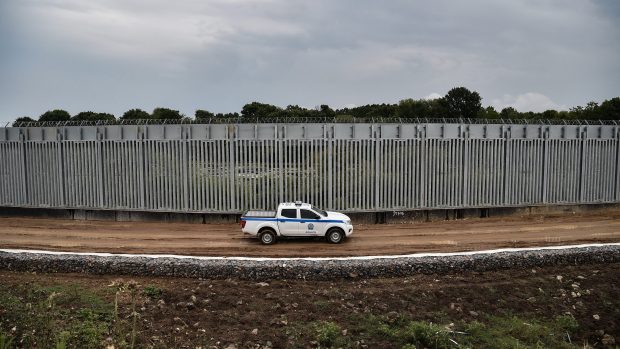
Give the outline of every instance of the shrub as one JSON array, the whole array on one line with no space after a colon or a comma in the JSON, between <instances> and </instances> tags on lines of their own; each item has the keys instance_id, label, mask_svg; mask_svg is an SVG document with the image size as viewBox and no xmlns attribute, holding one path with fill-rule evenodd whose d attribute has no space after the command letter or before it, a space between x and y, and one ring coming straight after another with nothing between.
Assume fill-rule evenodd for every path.
<instances>
[{"instance_id":1,"label":"shrub","mask_svg":"<svg viewBox=\"0 0 620 349\"><path fill-rule=\"evenodd\" d=\"M324 346L329 347L335 344L337 340L341 335L341 329L336 323L327 321L323 321L316 324L316 329L317 335L316 339L318 343Z\"/></svg>"}]
</instances>

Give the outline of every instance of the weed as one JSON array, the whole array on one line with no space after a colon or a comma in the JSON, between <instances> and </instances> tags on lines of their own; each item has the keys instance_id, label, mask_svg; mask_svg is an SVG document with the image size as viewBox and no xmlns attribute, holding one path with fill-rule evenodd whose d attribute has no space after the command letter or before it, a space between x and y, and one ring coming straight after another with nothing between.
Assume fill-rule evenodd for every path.
<instances>
[{"instance_id":1,"label":"weed","mask_svg":"<svg viewBox=\"0 0 620 349\"><path fill-rule=\"evenodd\" d=\"M333 322L329 321L322 321L315 324L316 336L316 340L321 346L328 347L342 347L347 346L347 339L342 334L342 330L340 326Z\"/></svg>"},{"instance_id":2,"label":"weed","mask_svg":"<svg viewBox=\"0 0 620 349\"><path fill-rule=\"evenodd\" d=\"M21 347L49 347L56 348L79 347L100 347L102 338L109 332L109 324L111 320L111 307L97 295L74 285L40 287L35 284L28 287L19 287L12 289L0 288L0 309L6 310L2 313L2 323L6 323L10 328L15 325L15 338L19 338Z\"/></svg>"},{"instance_id":3,"label":"weed","mask_svg":"<svg viewBox=\"0 0 620 349\"><path fill-rule=\"evenodd\" d=\"M452 332L445 328L436 324L417 321L407 320L404 316L399 316L394 319L387 319L371 315L362 321L366 330L375 335L400 344L405 348L427 347L430 348L451 348L456 346L455 342L452 338Z\"/></svg>"},{"instance_id":4,"label":"weed","mask_svg":"<svg viewBox=\"0 0 620 349\"><path fill-rule=\"evenodd\" d=\"M145 286L142 292L143 295L152 299L160 299L163 294L163 290L157 287L152 285Z\"/></svg>"},{"instance_id":5,"label":"weed","mask_svg":"<svg viewBox=\"0 0 620 349\"><path fill-rule=\"evenodd\" d=\"M447 327L432 323L410 320L400 316L392 319L371 315L358 319L358 330L368 333L372 337L378 337L396 345L400 345L404 348L413 348L418 347L439 349L444 348L468 347L501 348L539 348L543 347L564 348L570 348L569 339L578 328L577 322L571 316L560 316L550 321L523 319L515 316L505 315L485 318L484 322L475 321Z\"/></svg>"},{"instance_id":6,"label":"weed","mask_svg":"<svg viewBox=\"0 0 620 349\"><path fill-rule=\"evenodd\" d=\"M487 324L477 322L473 322L466 325L464 331L468 333L469 343L476 347L501 348L544 347L563 348L568 348L573 347L568 341L568 335L578 329L578 324L572 317L566 316L560 316L550 321L542 321L534 319L525 319L515 316L495 316L488 319Z\"/></svg>"},{"instance_id":7,"label":"weed","mask_svg":"<svg viewBox=\"0 0 620 349\"><path fill-rule=\"evenodd\" d=\"M13 341L13 337L10 336L1 332L0 333L0 349L9 349L11 346Z\"/></svg>"},{"instance_id":8,"label":"weed","mask_svg":"<svg viewBox=\"0 0 620 349\"><path fill-rule=\"evenodd\" d=\"M131 313L130 315L132 319L131 324L130 341L130 345L129 347L133 349L135 345L137 330L137 319L139 315L136 311L136 305L139 287L139 286L135 281L131 280L126 283L121 280L117 280L108 286L115 290L114 309L113 316L114 314L114 331L120 344L124 343L125 335L121 333L121 326L122 324L119 318L119 312L118 305L120 296L125 293L129 293L131 300Z\"/></svg>"},{"instance_id":9,"label":"weed","mask_svg":"<svg viewBox=\"0 0 620 349\"><path fill-rule=\"evenodd\" d=\"M317 300L313 302L313 305L320 311L324 311L330 308L330 306L331 306L329 302L324 300Z\"/></svg>"},{"instance_id":10,"label":"weed","mask_svg":"<svg viewBox=\"0 0 620 349\"><path fill-rule=\"evenodd\" d=\"M67 331L62 331L57 338L55 344L56 342L55 347L57 349L66 349L67 347L67 342L71 334Z\"/></svg>"}]
</instances>

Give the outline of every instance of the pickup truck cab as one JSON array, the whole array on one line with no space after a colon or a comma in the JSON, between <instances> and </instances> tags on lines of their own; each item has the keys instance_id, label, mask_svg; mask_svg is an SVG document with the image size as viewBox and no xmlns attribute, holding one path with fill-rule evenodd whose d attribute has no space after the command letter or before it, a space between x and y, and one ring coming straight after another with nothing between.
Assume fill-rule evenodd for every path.
<instances>
[{"instance_id":1,"label":"pickup truck cab","mask_svg":"<svg viewBox=\"0 0 620 349\"><path fill-rule=\"evenodd\" d=\"M328 242L338 244L353 233L353 227L349 217L341 213L324 211L309 204L297 201L293 203L282 203L278 205L277 211L249 211L242 215L240 222L243 233L258 237L262 243L266 245L273 244L279 237L326 237Z\"/></svg>"}]
</instances>

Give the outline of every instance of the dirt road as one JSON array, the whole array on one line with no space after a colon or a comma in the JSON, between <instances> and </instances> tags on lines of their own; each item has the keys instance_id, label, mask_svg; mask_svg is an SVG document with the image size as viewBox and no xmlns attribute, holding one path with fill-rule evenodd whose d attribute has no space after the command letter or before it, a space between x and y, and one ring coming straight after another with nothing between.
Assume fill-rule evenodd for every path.
<instances>
[{"instance_id":1,"label":"dirt road","mask_svg":"<svg viewBox=\"0 0 620 349\"><path fill-rule=\"evenodd\" d=\"M575 215L542 217L538 216L475 219L396 225L355 225L354 235L340 245L333 245L320 240L293 240L281 241L272 246L261 246L257 240L243 236L238 224L198 224L86 221L30 218L0 218L0 248L17 248L91 252L174 254L213 256L247 256L280 257L382 255L426 252L442 252L465 251L506 247L544 246L599 242L620 242L620 210L608 210Z\"/></svg>"}]
</instances>

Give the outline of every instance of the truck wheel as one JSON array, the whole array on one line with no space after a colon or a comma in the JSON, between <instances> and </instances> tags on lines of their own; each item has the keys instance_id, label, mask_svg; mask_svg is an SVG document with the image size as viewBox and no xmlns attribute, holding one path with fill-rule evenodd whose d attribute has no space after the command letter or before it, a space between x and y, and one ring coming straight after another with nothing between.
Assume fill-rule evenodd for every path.
<instances>
[{"instance_id":1,"label":"truck wheel","mask_svg":"<svg viewBox=\"0 0 620 349\"><path fill-rule=\"evenodd\" d=\"M327 234L327 238L328 242L335 244L341 243L344 238L344 232L340 229L335 228L330 230L329 230Z\"/></svg>"},{"instance_id":2,"label":"truck wheel","mask_svg":"<svg viewBox=\"0 0 620 349\"><path fill-rule=\"evenodd\" d=\"M259 237L262 244L266 245L270 245L275 243L276 239L276 236L274 232L270 230L266 230L262 232Z\"/></svg>"}]
</instances>

